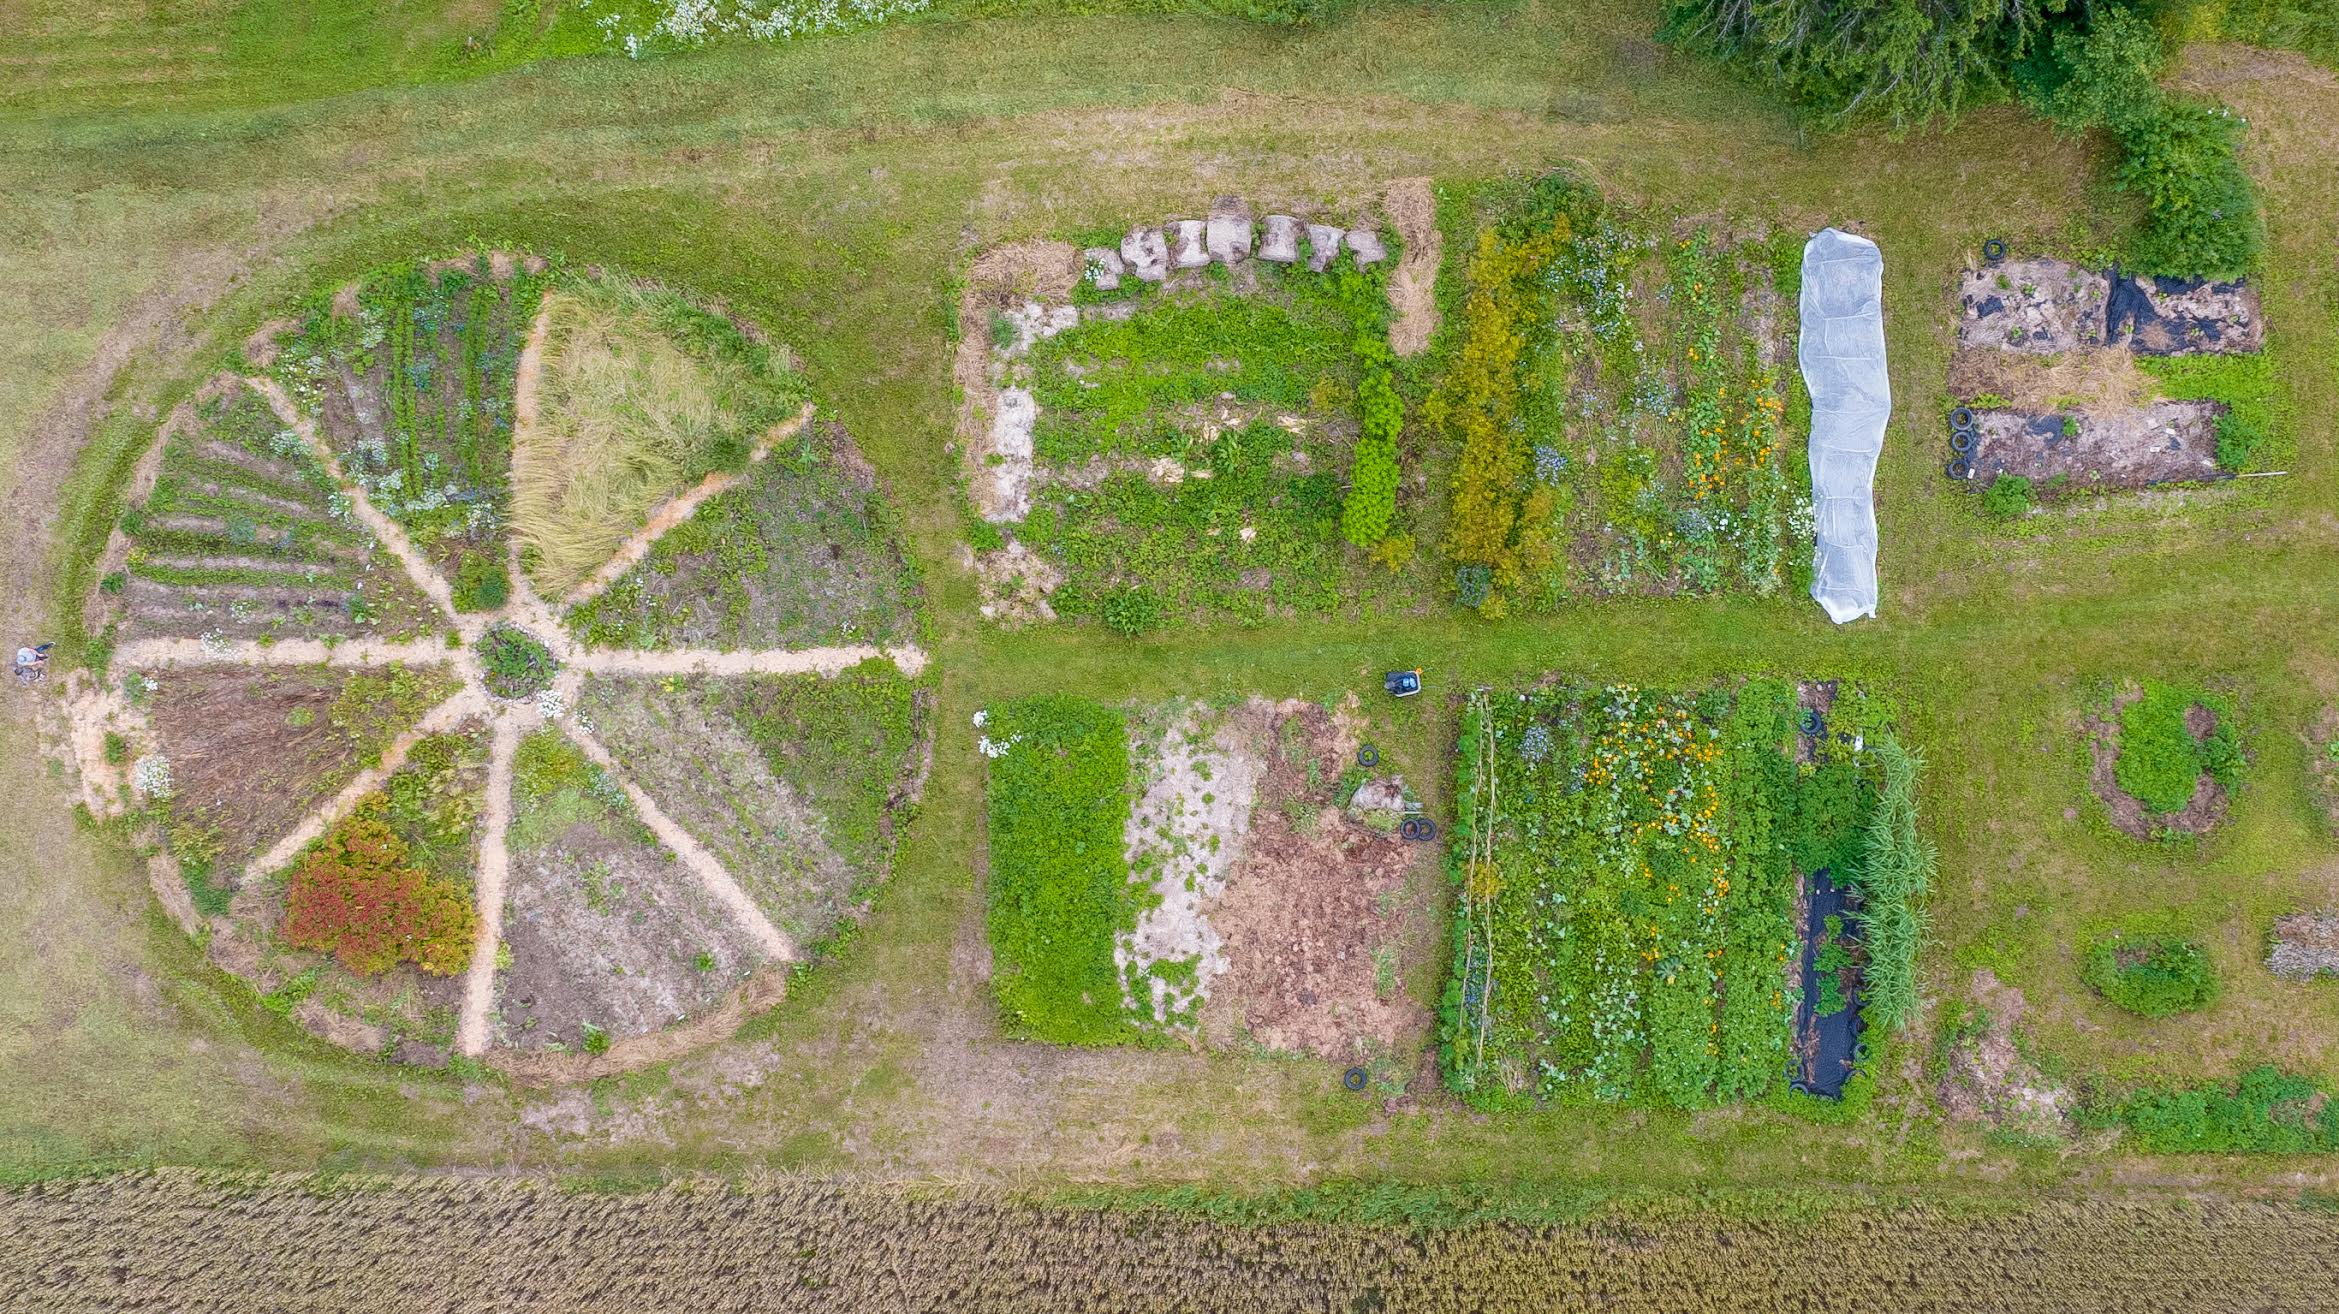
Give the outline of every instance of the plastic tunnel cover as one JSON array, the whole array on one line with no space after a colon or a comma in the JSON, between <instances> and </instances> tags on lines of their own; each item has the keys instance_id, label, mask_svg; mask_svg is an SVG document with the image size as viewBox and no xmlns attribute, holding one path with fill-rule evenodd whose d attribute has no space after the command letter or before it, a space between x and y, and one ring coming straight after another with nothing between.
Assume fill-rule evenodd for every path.
<instances>
[{"instance_id":1,"label":"plastic tunnel cover","mask_svg":"<svg viewBox=\"0 0 2339 1314\"><path fill-rule=\"evenodd\" d=\"M1873 506L1873 477L1891 407L1881 309L1882 256L1874 242L1829 227L1811 238L1803 251L1799 363L1813 404L1809 449L1816 533L1813 597L1837 624L1875 614L1878 601L1876 569L1877 530Z\"/></svg>"}]
</instances>

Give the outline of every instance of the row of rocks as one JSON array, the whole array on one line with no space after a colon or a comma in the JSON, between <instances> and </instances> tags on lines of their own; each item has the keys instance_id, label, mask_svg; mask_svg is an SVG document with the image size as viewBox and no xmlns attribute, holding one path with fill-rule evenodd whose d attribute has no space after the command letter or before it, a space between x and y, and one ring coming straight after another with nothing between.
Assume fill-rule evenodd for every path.
<instances>
[{"instance_id":1,"label":"row of rocks","mask_svg":"<svg viewBox=\"0 0 2339 1314\"><path fill-rule=\"evenodd\" d=\"M1388 251L1374 228L1346 229L1278 214L1266 215L1262 234L1246 212L1221 210L1204 219L1174 220L1160 227L1133 227L1117 247L1091 247L1082 251L1090 281L1101 290L1116 290L1125 276L1152 283L1164 282L1174 270L1198 269L1215 261L1230 267L1252 258L1279 264L1296 264L1301 260L1300 241L1304 233L1308 246L1306 262L1311 272L1324 273L1345 247L1361 268L1386 260Z\"/></svg>"}]
</instances>

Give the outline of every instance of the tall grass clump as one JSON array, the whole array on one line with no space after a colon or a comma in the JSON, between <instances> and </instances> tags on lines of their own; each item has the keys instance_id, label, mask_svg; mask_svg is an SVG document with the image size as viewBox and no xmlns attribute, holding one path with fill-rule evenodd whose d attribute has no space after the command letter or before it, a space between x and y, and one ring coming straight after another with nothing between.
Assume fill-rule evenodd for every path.
<instances>
[{"instance_id":1,"label":"tall grass clump","mask_svg":"<svg viewBox=\"0 0 2339 1314\"><path fill-rule=\"evenodd\" d=\"M709 471L740 467L761 435L797 412L806 391L784 357L731 323L668 293L612 279L565 281L545 297L548 320L534 431L521 435L514 490L514 517L532 576L549 592L564 592L591 573L666 500Z\"/></svg>"},{"instance_id":2,"label":"tall grass clump","mask_svg":"<svg viewBox=\"0 0 2339 1314\"><path fill-rule=\"evenodd\" d=\"M1871 818L1858 883L1865 892L1864 921L1867 952L1865 1017L1873 1026L1904 1026L1917 1008L1916 966L1927 922L1921 904L1935 869L1938 851L1917 830L1916 786L1923 758L1888 735L1880 737L1873 748L1883 770L1878 800Z\"/></svg>"}]
</instances>

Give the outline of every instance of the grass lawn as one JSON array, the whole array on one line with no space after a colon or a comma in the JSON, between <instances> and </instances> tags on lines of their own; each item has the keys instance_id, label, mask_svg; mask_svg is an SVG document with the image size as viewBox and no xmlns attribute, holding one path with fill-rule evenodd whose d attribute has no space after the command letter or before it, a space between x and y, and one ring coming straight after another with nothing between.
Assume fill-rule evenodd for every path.
<instances>
[{"instance_id":1,"label":"grass lawn","mask_svg":"<svg viewBox=\"0 0 2339 1314\"><path fill-rule=\"evenodd\" d=\"M2312 797L2305 727L2338 698L2339 178L2327 166L2339 85L2291 56L2196 48L2179 76L2241 110L2271 236L2264 303L2286 475L1988 521L1939 474L1955 270L1986 236L2087 245L2122 229L2095 147L2000 108L1933 136L1806 139L1775 102L1649 40L1658 5L1369 7L1317 31L1275 32L1199 15L919 23L789 46L726 45L669 60L573 59L456 78L446 42L493 27L493 6L415 7L412 24L273 23L269 6L191 5L177 28L117 5L77 28L67 7L38 5L19 61L49 61L0 101L11 241L0 245L0 467L11 474L4 601L61 635L151 425L270 314L385 262L500 248L638 275L770 329L885 481L925 595L939 734L925 794L870 918L731 1043L580 1091L534 1091L397 1068L313 1043L215 968L160 914L119 837L79 832L20 698L0 736L0 1177L158 1163L265 1169L512 1169L643 1180L674 1172L807 1168L1025 1185L1266 1189L1342 1177L1533 1192L1802 1188L1987 1193L2169 1183L2214 1191L2334 1186L2320 1159L2059 1155L1944 1120L1931 1098L1929 1012L1886 1050L1873 1104L1833 1123L1770 1104L1695 1110L1569 1106L1473 1117L1426 1072L1392 1107L1350 1096L1324 1063L1151 1045L1078 1052L1009 1037L987 984L983 771L970 716L1028 695L1377 698L1383 669L1422 665L1425 695L1377 712L1381 751L1444 822L1462 696L1563 671L1580 680L1687 690L1738 675L1839 677L1891 692L1900 738L1926 756L1921 823L1941 850L1920 984L1934 1002L1960 996L1983 967L2025 994L2027 1044L2067 1077L2227 1081L2261 1059L2339 1083L2339 988L2278 983L2258 966L2275 915L2339 897L2339 853ZM1574 602L1506 620L1379 611L1340 621L1188 619L1135 642L1086 624L1005 633L979 619L951 432L957 284L973 251L1166 216L1214 193L1367 195L1396 175L1468 185L1567 165L1629 202L1798 228L1852 224L1881 243L1896 414L1878 478L1882 615L1840 631L1796 593ZM2181 847L2118 834L2090 793L2079 718L2096 688L2128 678L2211 685L2234 698L2247 772L2223 827ZM2120 1012L2081 980L2089 945L2114 929L2177 932L2206 946L2223 985L2211 1007L2149 1022ZM1406 471L1446 479L1449 457L1418 427L1405 436ZM118 52L170 42L154 82L122 83ZM1449 239L1440 299L1453 316L1465 251ZM1437 965L1407 987L1434 1001Z\"/></svg>"}]
</instances>

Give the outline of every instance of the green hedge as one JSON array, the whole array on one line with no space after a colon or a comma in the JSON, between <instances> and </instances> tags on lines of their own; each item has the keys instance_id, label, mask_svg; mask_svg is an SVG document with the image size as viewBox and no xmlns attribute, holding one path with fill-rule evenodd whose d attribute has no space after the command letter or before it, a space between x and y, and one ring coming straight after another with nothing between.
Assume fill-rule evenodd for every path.
<instances>
[{"instance_id":1,"label":"green hedge","mask_svg":"<svg viewBox=\"0 0 2339 1314\"><path fill-rule=\"evenodd\" d=\"M1032 1038L1071 1044L1111 1044L1132 1041L1139 1034L1125 1005L1113 951L1117 932L1134 928L1137 906L1124 844L1130 767L1126 726L1120 714L1085 699L1045 694L993 708L983 729L988 754L989 930L994 959L993 987L1009 1031Z\"/></svg>"}]
</instances>

